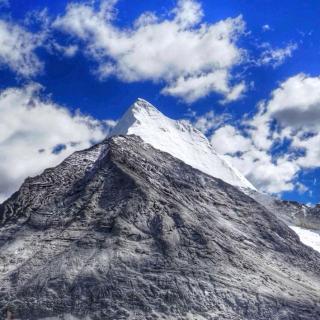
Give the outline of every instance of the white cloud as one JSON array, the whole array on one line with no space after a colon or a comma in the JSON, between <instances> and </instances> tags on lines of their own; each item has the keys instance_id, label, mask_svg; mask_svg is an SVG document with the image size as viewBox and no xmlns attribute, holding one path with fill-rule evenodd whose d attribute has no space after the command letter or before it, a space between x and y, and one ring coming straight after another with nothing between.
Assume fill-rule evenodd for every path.
<instances>
[{"instance_id":1,"label":"white cloud","mask_svg":"<svg viewBox=\"0 0 320 320\"><path fill-rule=\"evenodd\" d=\"M238 100L238 99L242 97L246 90L247 90L246 85L244 82L241 82L233 87L226 95L224 99L221 101L223 104Z\"/></svg>"},{"instance_id":2,"label":"white cloud","mask_svg":"<svg viewBox=\"0 0 320 320\"><path fill-rule=\"evenodd\" d=\"M243 83L237 85L230 89L229 83L228 74L227 70L219 70L212 73L199 75L199 76L184 77L180 77L162 90L162 93L183 98L184 101L191 103L197 100L202 97L206 96L212 92L216 92L225 95L225 99L221 101L224 103L230 102L238 99L241 95L245 89L245 84Z\"/></svg>"},{"instance_id":3,"label":"white cloud","mask_svg":"<svg viewBox=\"0 0 320 320\"><path fill-rule=\"evenodd\" d=\"M211 93L216 92L224 96L226 102L238 99L245 88L244 82L234 87L232 83L232 68L242 62L245 52L236 46L237 39L244 33L245 24L241 16L233 19L229 18L213 24L202 23L203 12L200 4L194 0L180 0L167 19L158 17L154 13L146 12L139 17L132 28L118 28L114 23L111 5L107 6L105 1L99 11L87 4L70 3L67 9L66 14L55 20L54 26L80 39L84 44L87 54L95 59L99 65L97 73L101 78L113 75L124 81L138 81L149 80L166 85L161 93L176 96L188 102L192 102Z\"/></svg>"},{"instance_id":4,"label":"white cloud","mask_svg":"<svg viewBox=\"0 0 320 320\"><path fill-rule=\"evenodd\" d=\"M258 65L271 65L274 69L284 63L286 59L292 57L293 52L298 48L297 44L293 43L295 44L288 44L286 47L282 48L273 48L269 45L271 44L266 44L267 49L263 51L260 57L257 62Z\"/></svg>"},{"instance_id":5,"label":"white cloud","mask_svg":"<svg viewBox=\"0 0 320 320\"><path fill-rule=\"evenodd\" d=\"M212 144L216 148L218 152L225 155L226 159L230 162L252 182L259 190L270 193L279 193L285 191L291 190L295 187L292 181L300 168L293 162L291 162L286 158L273 159L269 152L256 147L251 136L246 136L239 132L233 127L228 125L217 130L213 135L211 139Z\"/></svg>"},{"instance_id":6,"label":"white cloud","mask_svg":"<svg viewBox=\"0 0 320 320\"><path fill-rule=\"evenodd\" d=\"M95 141L99 141L104 138L109 127L113 125L113 122L105 122L96 120L79 113L71 114L67 109L57 105L48 99L41 98L40 91L40 86L36 84L32 84L21 88L10 88L5 90L0 93L0 178L0 198L4 199L17 189L26 177L35 175L39 173L44 169L56 165L74 151L88 147ZM62 145L61 152L53 153L54 149L58 149Z\"/></svg>"},{"instance_id":7,"label":"white cloud","mask_svg":"<svg viewBox=\"0 0 320 320\"><path fill-rule=\"evenodd\" d=\"M260 103L257 114L251 118L242 120L242 130L226 124L215 131L211 138L213 144L219 152L227 156L228 160L250 180L259 190L275 193L291 190L295 188L299 193L308 191L297 180L298 174L305 169L311 169L320 167L320 77L311 77L304 74L298 74L280 83L279 87L272 92L269 100ZM279 153L273 150L277 145L280 149ZM282 145L287 140L287 146Z\"/></svg>"},{"instance_id":8,"label":"white cloud","mask_svg":"<svg viewBox=\"0 0 320 320\"><path fill-rule=\"evenodd\" d=\"M232 125L226 125L216 130L214 134L211 138L211 143L214 145L216 150L221 154L231 154L247 152L251 149L252 144L250 140L237 132L237 131Z\"/></svg>"},{"instance_id":9,"label":"white cloud","mask_svg":"<svg viewBox=\"0 0 320 320\"><path fill-rule=\"evenodd\" d=\"M280 84L279 88L273 91L271 100L268 103L266 107L267 111L267 115L275 118L282 124L296 130L305 128L306 125L310 129L315 128L320 130L320 77L310 77L301 73L290 78Z\"/></svg>"},{"instance_id":10,"label":"white cloud","mask_svg":"<svg viewBox=\"0 0 320 320\"><path fill-rule=\"evenodd\" d=\"M182 0L184 1L179 0L177 6L173 11L175 15L175 20L177 24L182 26L185 27L191 27L200 22L202 17L203 17L203 13L201 5L197 1L191 0Z\"/></svg>"},{"instance_id":11,"label":"white cloud","mask_svg":"<svg viewBox=\"0 0 320 320\"><path fill-rule=\"evenodd\" d=\"M0 66L7 67L19 75L26 77L29 77L34 75L41 71L43 66L35 53L36 48L40 45L41 40L39 36L32 34L21 27L5 20L0 20Z\"/></svg>"},{"instance_id":12,"label":"white cloud","mask_svg":"<svg viewBox=\"0 0 320 320\"><path fill-rule=\"evenodd\" d=\"M296 161L301 167L311 169L315 168L320 167L320 132L318 131L315 135L306 139L301 138L299 135L293 137L293 141L292 146L296 148L302 149L304 151L304 155L299 157Z\"/></svg>"},{"instance_id":13,"label":"white cloud","mask_svg":"<svg viewBox=\"0 0 320 320\"><path fill-rule=\"evenodd\" d=\"M299 194L303 194L307 192L309 190L307 186L299 182L297 184L297 192L298 190Z\"/></svg>"},{"instance_id":14,"label":"white cloud","mask_svg":"<svg viewBox=\"0 0 320 320\"><path fill-rule=\"evenodd\" d=\"M79 49L77 45L69 45L65 46L53 41L50 45L52 46L49 48L52 52L52 49L57 52L62 53L62 55L68 58L75 56Z\"/></svg>"},{"instance_id":15,"label":"white cloud","mask_svg":"<svg viewBox=\"0 0 320 320\"><path fill-rule=\"evenodd\" d=\"M229 115L225 113L220 115L216 114L212 111L210 111L200 116L195 116L195 114L192 115L193 119L192 120L193 125L204 134L208 134L217 129L231 119L230 115Z\"/></svg>"},{"instance_id":16,"label":"white cloud","mask_svg":"<svg viewBox=\"0 0 320 320\"><path fill-rule=\"evenodd\" d=\"M281 158L275 161L273 158L267 151L259 150L252 146L252 149L238 156L229 156L229 161L237 168L243 171L246 177L261 191L271 193L280 193L286 191L290 191L295 188L294 181L299 170L299 167L293 162L288 161L286 158Z\"/></svg>"},{"instance_id":17,"label":"white cloud","mask_svg":"<svg viewBox=\"0 0 320 320\"><path fill-rule=\"evenodd\" d=\"M304 154L299 156L295 161L301 168L315 168L320 166L320 77L311 77L304 74L298 74L288 79L280 84L279 88L273 91L271 100L266 105L266 111L264 115L265 118L276 119L280 127L278 135L280 139L292 139L292 152L296 151L297 148L302 150Z\"/></svg>"},{"instance_id":18,"label":"white cloud","mask_svg":"<svg viewBox=\"0 0 320 320\"><path fill-rule=\"evenodd\" d=\"M270 154L265 150L258 148L254 142L253 135L245 135L233 126L229 125L225 125L214 132L211 138L211 142L217 151L221 154L225 155L226 159L230 162L252 182L259 190L271 193L277 193L293 189L294 187L291 181L296 175L298 168L295 164L281 158L275 161Z\"/></svg>"},{"instance_id":19,"label":"white cloud","mask_svg":"<svg viewBox=\"0 0 320 320\"><path fill-rule=\"evenodd\" d=\"M271 29L270 25L266 24L262 26L262 30L265 32L268 31L272 30Z\"/></svg>"}]
</instances>

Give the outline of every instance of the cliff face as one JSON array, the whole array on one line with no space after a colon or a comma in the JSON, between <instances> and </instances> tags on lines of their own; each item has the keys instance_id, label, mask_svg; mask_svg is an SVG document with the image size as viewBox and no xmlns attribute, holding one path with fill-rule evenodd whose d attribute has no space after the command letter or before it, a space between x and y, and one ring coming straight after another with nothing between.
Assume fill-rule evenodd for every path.
<instances>
[{"instance_id":1,"label":"cliff face","mask_svg":"<svg viewBox=\"0 0 320 320\"><path fill-rule=\"evenodd\" d=\"M15 319L227 319L266 319L320 319L320 255L300 243L295 233L262 206L231 185L198 171L166 153L156 150L136 136L115 136L90 149L75 153L56 168L49 169L39 176L27 179L19 191L0 207L0 307L4 315L12 313Z\"/></svg>"}]
</instances>

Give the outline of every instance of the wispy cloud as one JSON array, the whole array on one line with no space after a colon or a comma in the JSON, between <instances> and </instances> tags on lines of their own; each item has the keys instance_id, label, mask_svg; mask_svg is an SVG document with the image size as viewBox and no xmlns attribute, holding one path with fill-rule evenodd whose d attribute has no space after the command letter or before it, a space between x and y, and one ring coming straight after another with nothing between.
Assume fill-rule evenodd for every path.
<instances>
[{"instance_id":1,"label":"wispy cloud","mask_svg":"<svg viewBox=\"0 0 320 320\"><path fill-rule=\"evenodd\" d=\"M266 32L271 30L271 28L269 24L266 24L262 26L262 31Z\"/></svg>"},{"instance_id":2,"label":"wispy cloud","mask_svg":"<svg viewBox=\"0 0 320 320\"><path fill-rule=\"evenodd\" d=\"M260 56L257 61L257 65L261 66L262 65L269 65L275 68L279 66L284 63L286 59L292 57L294 51L298 49L298 45L294 43L291 43L286 46L282 48L274 48L269 44L264 44L265 49Z\"/></svg>"},{"instance_id":3,"label":"wispy cloud","mask_svg":"<svg viewBox=\"0 0 320 320\"><path fill-rule=\"evenodd\" d=\"M43 64L37 56L35 51L41 44L41 37L25 30L24 28L9 21L4 20L0 20L0 66L8 68L19 75L25 77L30 77L40 72L43 68Z\"/></svg>"}]
</instances>

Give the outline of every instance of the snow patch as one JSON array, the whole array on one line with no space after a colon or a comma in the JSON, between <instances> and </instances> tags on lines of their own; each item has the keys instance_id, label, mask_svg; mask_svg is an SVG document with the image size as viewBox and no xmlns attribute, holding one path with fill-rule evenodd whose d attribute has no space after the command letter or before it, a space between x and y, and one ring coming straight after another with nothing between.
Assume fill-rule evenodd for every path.
<instances>
[{"instance_id":1,"label":"snow patch","mask_svg":"<svg viewBox=\"0 0 320 320\"><path fill-rule=\"evenodd\" d=\"M319 252L320 252L320 231L316 230L312 230L299 227L295 226L290 226L291 229L296 232L299 237L301 242L306 245L310 247Z\"/></svg>"}]
</instances>

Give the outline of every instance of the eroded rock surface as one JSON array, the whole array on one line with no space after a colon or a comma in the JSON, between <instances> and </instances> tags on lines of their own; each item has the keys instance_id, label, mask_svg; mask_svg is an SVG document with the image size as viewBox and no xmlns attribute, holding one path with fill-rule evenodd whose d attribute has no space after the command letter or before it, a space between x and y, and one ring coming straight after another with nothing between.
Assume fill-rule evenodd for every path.
<instances>
[{"instance_id":1,"label":"eroded rock surface","mask_svg":"<svg viewBox=\"0 0 320 320\"><path fill-rule=\"evenodd\" d=\"M192 168L168 154L158 151L135 136L115 136L90 149L75 153L56 168L49 169L39 176L27 179L19 191L0 207L0 306L3 315L11 313L15 319L197 319L250 319L254 320L285 319L320 319L320 254L300 243L296 234L261 205L232 186Z\"/></svg>"}]
</instances>

